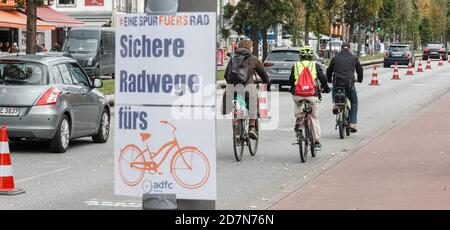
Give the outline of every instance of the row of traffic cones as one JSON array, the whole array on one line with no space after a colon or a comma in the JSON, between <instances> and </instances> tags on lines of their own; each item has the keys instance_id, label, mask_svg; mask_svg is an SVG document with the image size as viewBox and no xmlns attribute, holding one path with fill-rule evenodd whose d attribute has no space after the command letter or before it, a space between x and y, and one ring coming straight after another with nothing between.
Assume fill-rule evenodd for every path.
<instances>
[{"instance_id":1,"label":"row of traffic cones","mask_svg":"<svg viewBox=\"0 0 450 230\"><path fill-rule=\"evenodd\" d=\"M370 85L374 85L375 86L379 85L377 70L377 66L375 64L374 66L372 79ZM395 66L393 75L392 80L401 80L399 75L398 64L399 63L395 63ZM408 68L406 75L410 76L414 75L413 70L412 63L409 63ZM424 72L423 66L422 63L422 58L419 58L419 62L417 71L415 72ZM427 61L427 64L425 69L430 70L432 69L431 62L431 61L429 58ZM443 62L442 57L441 55L438 66L443 66ZM448 60L448 63L450 63L450 57Z\"/></svg>"},{"instance_id":2,"label":"row of traffic cones","mask_svg":"<svg viewBox=\"0 0 450 230\"><path fill-rule=\"evenodd\" d=\"M21 194L26 192L21 189L15 187L12 169L12 163L10 155L9 146L9 140L7 135L7 131L5 127L2 127L0 134L0 195L16 195Z\"/></svg>"}]
</instances>

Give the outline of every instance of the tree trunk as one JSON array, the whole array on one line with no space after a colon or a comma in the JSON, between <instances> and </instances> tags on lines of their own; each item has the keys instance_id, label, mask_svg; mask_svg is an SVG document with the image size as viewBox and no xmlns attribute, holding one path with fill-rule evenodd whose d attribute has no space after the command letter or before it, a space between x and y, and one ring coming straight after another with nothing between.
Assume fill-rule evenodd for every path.
<instances>
[{"instance_id":1,"label":"tree trunk","mask_svg":"<svg viewBox=\"0 0 450 230\"><path fill-rule=\"evenodd\" d=\"M259 53L259 48L258 44L259 40L258 35L258 31L256 27L254 26L252 26L251 29L251 39L253 43L253 50L252 54L258 57Z\"/></svg>"},{"instance_id":2,"label":"tree trunk","mask_svg":"<svg viewBox=\"0 0 450 230\"><path fill-rule=\"evenodd\" d=\"M349 26L350 24L349 33L349 43L353 43L354 41L355 22L355 11L356 9L354 4L353 4L351 13L350 17Z\"/></svg>"},{"instance_id":3,"label":"tree trunk","mask_svg":"<svg viewBox=\"0 0 450 230\"><path fill-rule=\"evenodd\" d=\"M262 37L263 41L262 45L263 51L262 49L263 53L262 60L265 60L268 54L268 50L267 35L267 29L266 29L262 31Z\"/></svg>"},{"instance_id":4,"label":"tree trunk","mask_svg":"<svg viewBox=\"0 0 450 230\"><path fill-rule=\"evenodd\" d=\"M26 0L26 5L27 21L26 42L26 53L29 54L36 54L36 28L37 14L37 10L35 2L32 0Z\"/></svg>"},{"instance_id":5,"label":"tree trunk","mask_svg":"<svg viewBox=\"0 0 450 230\"><path fill-rule=\"evenodd\" d=\"M305 9L306 13L305 11L305 24L304 31L305 29L304 39L304 43L305 41L304 45L309 45L309 40L310 24L310 16L311 14L309 9Z\"/></svg>"}]
</instances>

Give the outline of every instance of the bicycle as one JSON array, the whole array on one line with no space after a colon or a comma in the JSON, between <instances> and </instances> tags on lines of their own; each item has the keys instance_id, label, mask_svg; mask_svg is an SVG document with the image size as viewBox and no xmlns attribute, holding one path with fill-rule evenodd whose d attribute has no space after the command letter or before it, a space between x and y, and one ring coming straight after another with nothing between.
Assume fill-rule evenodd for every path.
<instances>
[{"instance_id":1,"label":"bicycle","mask_svg":"<svg viewBox=\"0 0 450 230\"><path fill-rule=\"evenodd\" d=\"M233 132L233 141L234 153L235 157L238 162L242 160L244 150L247 145L251 156L256 156L259 140L259 122L256 118L255 129L256 133L258 137L256 140L252 140L249 136L249 112L246 105L245 97L241 95L237 95L233 101L233 118L232 122Z\"/></svg>"},{"instance_id":2,"label":"bicycle","mask_svg":"<svg viewBox=\"0 0 450 230\"><path fill-rule=\"evenodd\" d=\"M335 97L335 103L338 108L338 113L336 116L336 124L335 129L339 131L339 135L340 139L344 139L345 135L350 136L350 119L349 112L351 108L351 105L349 100L346 94L345 88L339 87L340 88L336 88ZM345 130L345 134L344 136L344 132Z\"/></svg>"},{"instance_id":3,"label":"bicycle","mask_svg":"<svg viewBox=\"0 0 450 230\"><path fill-rule=\"evenodd\" d=\"M158 171L167 158L169 154L175 150L170 162L170 173L179 185L187 189L194 189L203 186L207 181L210 175L210 166L207 156L194 146L182 147L180 146L175 134L176 130L176 127L167 121L160 121L160 123L171 127L172 131L173 139L169 141L160 147L157 152L151 152L149 147L146 141L150 139L151 135L150 133L141 133L140 136L143 143L145 142L146 148L142 150L137 146L133 144L130 144L124 147L121 151L119 159L119 173L124 183L129 186L136 186L141 182L146 172L154 175L157 173L162 176L165 173ZM161 160L158 163L155 158L159 156L164 150L166 150ZM194 168L194 162L196 163Z\"/></svg>"},{"instance_id":4,"label":"bicycle","mask_svg":"<svg viewBox=\"0 0 450 230\"><path fill-rule=\"evenodd\" d=\"M315 144L313 133L313 124L311 118L312 111L312 107L310 107L310 102L307 100L303 100L299 102L303 105L303 112L296 116L296 122L295 129L297 140L298 141L292 145L299 145L299 151L302 164L307 161L308 152L310 152L312 157L316 157Z\"/></svg>"}]
</instances>

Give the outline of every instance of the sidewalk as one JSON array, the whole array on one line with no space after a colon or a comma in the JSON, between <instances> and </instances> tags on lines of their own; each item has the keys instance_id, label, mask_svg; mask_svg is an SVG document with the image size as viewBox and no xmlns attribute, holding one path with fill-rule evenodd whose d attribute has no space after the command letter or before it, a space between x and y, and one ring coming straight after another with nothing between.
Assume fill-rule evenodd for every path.
<instances>
[{"instance_id":1,"label":"sidewalk","mask_svg":"<svg viewBox=\"0 0 450 230\"><path fill-rule=\"evenodd\" d=\"M367 145L353 154L348 158L275 204L271 209L285 210L334 209L384 209L443 209L450 210L450 92L423 109L386 133L376 138Z\"/></svg>"}]
</instances>

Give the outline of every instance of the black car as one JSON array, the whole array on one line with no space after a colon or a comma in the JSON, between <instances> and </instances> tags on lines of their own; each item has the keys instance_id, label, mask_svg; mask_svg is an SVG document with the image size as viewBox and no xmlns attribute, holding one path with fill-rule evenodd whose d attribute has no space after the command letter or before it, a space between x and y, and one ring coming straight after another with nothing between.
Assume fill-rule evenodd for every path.
<instances>
[{"instance_id":1,"label":"black car","mask_svg":"<svg viewBox=\"0 0 450 230\"><path fill-rule=\"evenodd\" d=\"M68 53L77 60L80 65L82 66L89 76L93 76L98 77L106 75L111 75L114 79L115 65L115 29L99 27L82 27L80 28L74 28L70 30L63 47L63 51Z\"/></svg>"},{"instance_id":2,"label":"black car","mask_svg":"<svg viewBox=\"0 0 450 230\"><path fill-rule=\"evenodd\" d=\"M396 64L401 65L408 65L411 63L414 68L415 64L415 59L413 50L413 46L408 44L392 44L385 53L384 62L384 67L386 68Z\"/></svg>"},{"instance_id":3,"label":"black car","mask_svg":"<svg viewBox=\"0 0 450 230\"><path fill-rule=\"evenodd\" d=\"M433 59L439 59L441 56L443 60L447 61L448 59L448 55L447 50L444 44L440 43L429 43L424 50L423 54L423 58L424 60Z\"/></svg>"}]
</instances>

